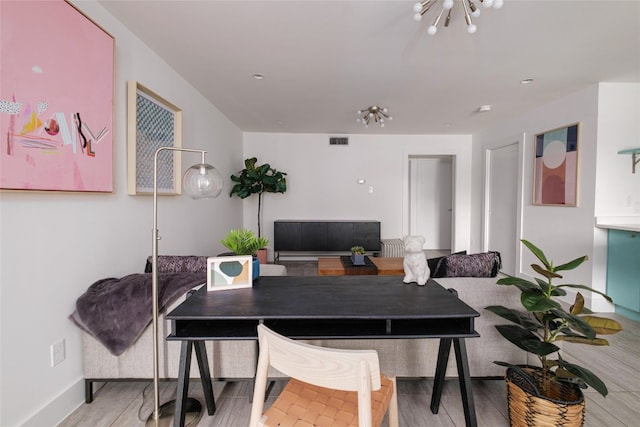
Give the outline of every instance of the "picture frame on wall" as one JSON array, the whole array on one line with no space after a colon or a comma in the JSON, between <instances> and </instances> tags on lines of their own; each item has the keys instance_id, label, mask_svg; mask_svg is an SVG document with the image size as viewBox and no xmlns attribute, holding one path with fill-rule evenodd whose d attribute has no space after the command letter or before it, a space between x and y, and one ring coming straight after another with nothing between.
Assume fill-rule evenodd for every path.
<instances>
[{"instance_id":1,"label":"picture frame on wall","mask_svg":"<svg viewBox=\"0 0 640 427\"><path fill-rule=\"evenodd\" d=\"M30 2L0 2L0 24L3 39L12 41L2 45L0 60L0 189L12 190L113 193L113 119L115 38L68 2L63 0L40 2L36 7Z\"/></svg>"},{"instance_id":2,"label":"picture frame on wall","mask_svg":"<svg viewBox=\"0 0 640 427\"><path fill-rule=\"evenodd\" d=\"M578 203L578 166L580 127L580 123L575 123L541 133L535 135L534 143L535 153L534 159L533 204L541 206L555 206L576 207Z\"/></svg>"},{"instance_id":3,"label":"picture frame on wall","mask_svg":"<svg viewBox=\"0 0 640 427\"><path fill-rule=\"evenodd\" d=\"M249 255L245 256L241 256L208 257L207 261L207 291L214 291L235 289L248 288L252 287L253 257Z\"/></svg>"},{"instance_id":4,"label":"picture frame on wall","mask_svg":"<svg viewBox=\"0 0 640 427\"><path fill-rule=\"evenodd\" d=\"M127 132L128 168L127 189L129 195L152 194L154 186L154 155L158 148L165 147L182 147L182 110L173 104L136 81L127 81ZM159 153L158 161L157 190L157 195L181 195L181 151L165 151Z\"/></svg>"}]
</instances>

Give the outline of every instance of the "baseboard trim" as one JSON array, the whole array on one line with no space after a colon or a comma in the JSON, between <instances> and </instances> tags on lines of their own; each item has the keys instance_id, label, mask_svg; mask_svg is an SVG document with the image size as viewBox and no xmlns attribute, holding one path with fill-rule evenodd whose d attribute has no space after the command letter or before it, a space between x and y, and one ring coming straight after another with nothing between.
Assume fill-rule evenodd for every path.
<instances>
[{"instance_id":1,"label":"baseboard trim","mask_svg":"<svg viewBox=\"0 0 640 427\"><path fill-rule=\"evenodd\" d=\"M21 425L21 427L41 427L47 425L57 425L84 403L84 380L82 378L70 386L47 404L35 414Z\"/></svg>"}]
</instances>

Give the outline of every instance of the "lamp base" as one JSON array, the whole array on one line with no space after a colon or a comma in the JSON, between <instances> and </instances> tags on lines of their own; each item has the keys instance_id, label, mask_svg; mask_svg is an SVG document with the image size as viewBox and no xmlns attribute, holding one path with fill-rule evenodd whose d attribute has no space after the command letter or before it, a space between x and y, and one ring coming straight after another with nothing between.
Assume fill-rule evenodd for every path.
<instances>
[{"instance_id":1,"label":"lamp base","mask_svg":"<svg viewBox=\"0 0 640 427\"><path fill-rule=\"evenodd\" d=\"M176 400L172 400L159 407L158 419L155 419L153 411L150 415L146 422L145 427L168 427L173 426L176 407ZM202 404L197 400L192 398L188 398L185 405L185 427L192 427L197 425L202 416Z\"/></svg>"}]
</instances>

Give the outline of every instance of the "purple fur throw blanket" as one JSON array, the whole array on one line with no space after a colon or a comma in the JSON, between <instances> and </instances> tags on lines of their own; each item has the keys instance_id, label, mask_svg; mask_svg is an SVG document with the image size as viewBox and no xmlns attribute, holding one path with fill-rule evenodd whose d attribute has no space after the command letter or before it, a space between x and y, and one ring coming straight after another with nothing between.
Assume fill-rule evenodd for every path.
<instances>
[{"instance_id":1,"label":"purple fur throw blanket","mask_svg":"<svg viewBox=\"0 0 640 427\"><path fill-rule=\"evenodd\" d=\"M145 329L152 322L152 274L130 274L121 278L108 278L100 280L91 285L84 294L76 300L76 309L70 317L78 326L93 336L107 348L114 355L120 355L140 337ZM206 283L206 272L188 273L158 273L158 306L161 311L193 287Z\"/></svg>"}]
</instances>

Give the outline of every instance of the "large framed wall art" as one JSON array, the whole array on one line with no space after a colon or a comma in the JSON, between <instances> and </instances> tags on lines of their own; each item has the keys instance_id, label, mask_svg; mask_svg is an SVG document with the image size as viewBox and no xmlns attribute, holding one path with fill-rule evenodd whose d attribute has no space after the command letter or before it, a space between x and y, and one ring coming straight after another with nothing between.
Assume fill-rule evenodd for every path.
<instances>
[{"instance_id":1,"label":"large framed wall art","mask_svg":"<svg viewBox=\"0 0 640 427\"><path fill-rule=\"evenodd\" d=\"M578 179L579 123L575 123L564 127L540 133L535 136L535 153L534 174L533 205L565 206L572 207L577 206Z\"/></svg>"},{"instance_id":2,"label":"large framed wall art","mask_svg":"<svg viewBox=\"0 0 640 427\"><path fill-rule=\"evenodd\" d=\"M154 155L158 148L167 146L172 147L181 147L182 141L182 110L139 83L134 81L129 81L127 90L128 96L127 142L128 146L128 194L132 195L153 193L154 167ZM158 183L157 190L159 195L181 195L181 158L180 151L163 150L158 157Z\"/></svg>"},{"instance_id":3,"label":"large framed wall art","mask_svg":"<svg viewBox=\"0 0 640 427\"><path fill-rule=\"evenodd\" d=\"M54 0L35 3L27 1L0 1L0 164L0 188L14 190L40 190L82 192L113 192L113 107L114 81L114 38L66 1Z\"/></svg>"}]
</instances>

